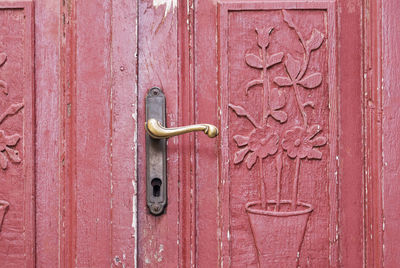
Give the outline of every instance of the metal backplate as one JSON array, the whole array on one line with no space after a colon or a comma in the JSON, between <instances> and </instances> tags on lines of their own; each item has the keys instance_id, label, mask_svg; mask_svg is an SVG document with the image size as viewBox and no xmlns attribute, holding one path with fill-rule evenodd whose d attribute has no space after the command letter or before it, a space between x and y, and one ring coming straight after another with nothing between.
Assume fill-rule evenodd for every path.
<instances>
[{"instance_id":1,"label":"metal backplate","mask_svg":"<svg viewBox=\"0 0 400 268\"><path fill-rule=\"evenodd\" d=\"M146 182L146 199L150 212L155 215L159 215L163 213L167 204L167 187L166 164L166 139L152 139L146 132L146 169L147 173ZM158 120L165 127L165 96L160 88L154 87L150 89L146 99L146 121L151 118Z\"/></svg>"}]
</instances>

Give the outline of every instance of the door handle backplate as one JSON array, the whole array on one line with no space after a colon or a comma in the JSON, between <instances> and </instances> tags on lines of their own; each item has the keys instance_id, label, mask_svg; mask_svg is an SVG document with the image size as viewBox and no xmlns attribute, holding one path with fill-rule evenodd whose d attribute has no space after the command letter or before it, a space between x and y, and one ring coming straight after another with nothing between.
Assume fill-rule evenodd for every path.
<instances>
[{"instance_id":1,"label":"door handle backplate","mask_svg":"<svg viewBox=\"0 0 400 268\"><path fill-rule=\"evenodd\" d=\"M166 110L165 112L166 101L165 96L159 87L154 87L149 90L149 92L146 98L146 121L145 125L146 133L146 167L147 171L146 184L146 193L147 205L150 211L154 215L159 215L163 213L167 204L167 178L166 169L167 159L166 152L167 138L195 131L203 131L209 138L215 138L218 134L218 130L216 126L209 124L199 124L169 128L165 127L166 123Z\"/></svg>"},{"instance_id":2,"label":"door handle backplate","mask_svg":"<svg viewBox=\"0 0 400 268\"><path fill-rule=\"evenodd\" d=\"M150 136L146 130L146 199L148 208L153 215L159 215L163 213L167 204L167 183L166 166L167 162L166 157L166 139L155 139ZM149 90L149 91L146 97L146 122L149 118L153 118L165 125L165 104L166 106L165 96L160 88L154 87Z\"/></svg>"}]
</instances>

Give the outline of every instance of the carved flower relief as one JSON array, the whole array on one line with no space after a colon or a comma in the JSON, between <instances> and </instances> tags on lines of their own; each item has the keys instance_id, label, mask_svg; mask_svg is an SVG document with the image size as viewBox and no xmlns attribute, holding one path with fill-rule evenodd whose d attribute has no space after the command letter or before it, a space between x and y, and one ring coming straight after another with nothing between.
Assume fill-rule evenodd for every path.
<instances>
[{"instance_id":1,"label":"carved flower relief","mask_svg":"<svg viewBox=\"0 0 400 268\"><path fill-rule=\"evenodd\" d=\"M302 86L307 89L312 89L317 87L321 84L322 80L322 74L318 72L307 76L301 79L300 78L301 65L300 61L296 60L292 55L288 54L287 58L284 63L287 72L289 77L277 77L273 80L276 84L282 87L289 86L293 86L294 84L298 84Z\"/></svg>"},{"instance_id":2,"label":"carved flower relief","mask_svg":"<svg viewBox=\"0 0 400 268\"><path fill-rule=\"evenodd\" d=\"M19 156L19 152L16 150L12 148L12 147L16 146L21 137L20 136L19 134L15 134L10 136L5 135L4 131L0 129L0 165L3 170L7 168L8 163L8 159L9 159L14 163L19 163L21 162L21 158Z\"/></svg>"},{"instance_id":3,"label":"carved flower relief","mask_svg":"<svg viewBox=\"0 0 400 268\"><path fill-rule=\"evenodd\" d=\"M294 158L298 157L302 159L307 157L309 159L322 159L322 152L314 147L319 147L325 145L327 141L326 137L322 136L316 137L318 133L322 130L319 125L315 124L307 128L308 129L298 126L294 127L285 132L282 142L282 148L287 151L289 157Z\"/></svg>"},{"instance_id":4,"label":"carved flower relief","mask_svg":"<svg viewBox=\"0 0 400 268\"><path fill-rule=\"evenodd\" d=\"M249 136L236 135L233 137L238 147L244 147L236 152L234 159L234 164L237 164L243 161L246 155L248 155L246 159L247 168L251 169L256 162L257 158L261 159L265 158L269 155L273 155L277 152L279 143L279 136L269 127L267 126L263 128L256 128L251 132Z\"/></svg>"},{"instance_id":5,"label":"carved flower relief","mask_svg":"<svg viewBox=\"0 0 400 268\"><path fill-rule=\"evenodd\" d=\"M270 39L270 35L273 30L273 27L268 27L263 28L256 28L258 45L260 48L264 48L268 47Z\"/></svg>"},{"instance_id":6,"label":"carved flower relief","mask_svg":"<svg viewBox=\"0 0 400 268\"><path fill-rule=\"evenodd\" d=\"M295 30L304 48L306 57L305 62L301 63L299 60L295 59L292 55L288 53L287 57L284 63L285 67L288 77L277 77L273 80L276 84L282 87L288 86L292 86L297 84L302 86L307 89L312 89L318 87L322 82L322 74L318 72L309 75L305 77L304 76L308 67L311 52L318 49L322 44L325 38L323 34L316 29L313 29L310 39L305 41L301 33L297 29L297 28L293 22L291 15L285 10L283 10L284 21L288 24L289 27Z\"/></svg>"}]
</instances>

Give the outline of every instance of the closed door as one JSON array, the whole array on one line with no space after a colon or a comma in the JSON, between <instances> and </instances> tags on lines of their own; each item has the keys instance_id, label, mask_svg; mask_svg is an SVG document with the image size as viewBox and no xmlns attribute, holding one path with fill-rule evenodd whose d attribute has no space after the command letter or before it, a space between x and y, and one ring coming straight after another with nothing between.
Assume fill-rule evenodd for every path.
<instances>
[{"instance_id":1,"label":"closed door","mask_svg":"<svg viewBox=\"0 0 400 268\"><path fill-rule=\"evenodd\" d=\"M34 1L0 1L0 267L397 267L400 262L398 254L398 194L397 95L399 54L397 50L399 3L395 1L362 0L278 1L214 1L142 0L138 1L70 0L62 1L38 0Z\"/></svg>"},{"instance_id":2,"label":"closed door","mask_svg":"<svg viewBox=\"0 0 400 268\"><path fill-rule=\"evenodd\" d=\"M141 125L145 120L145 97L152 86L159 86L166 96L167 114L167 126L172 127L194 123L212 123L219 128L221 134L214 140L201 133L168 138L168 205L160 217L149 214L145 198L145 150L139 146L138 183L139 247L138 266L149 267L296 267L336 267L343 263L347 267L360 267L362 263L362 228L363 223L362 196L361 100L356 88L360 88L360 60L357 46L343 50L351 41L349 37L359 30L355 23L345 28L337 22L356 20L357 13L339 13L335 1L304 2L270 1L257 2L199 1L192 7L190 3L182 3L176 10L172 2L161 8L148 8L148 4L139 5L139 144L144 144L145 133L140 131Z\"/></svg>"}]
</instances>

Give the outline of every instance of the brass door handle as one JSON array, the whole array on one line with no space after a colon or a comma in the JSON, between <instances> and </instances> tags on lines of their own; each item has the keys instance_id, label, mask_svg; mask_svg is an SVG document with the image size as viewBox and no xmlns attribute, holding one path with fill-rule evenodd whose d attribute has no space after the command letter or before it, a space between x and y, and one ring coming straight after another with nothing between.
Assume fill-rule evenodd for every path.
<instances>
[{"instance_id":1,"label":"brass door handle","mask_svg":"<svg viewBox=\"0 0 400 268\"><path fill-rule=\"evenodd\" d=\"M152 138L159 139L167 138L187 133L198 131L203 131L207 136L211 138L215 138L218 134L218 129L216 126L209 124L200 124L184 126L180 127L168 128L164 127L157 119L151 118L145 123L145 127L147 132Z\"/></svg>"},{"instance_id":2,"label":"brass door handle","mask_svg":"<svg viewBox=\"0 0 400 268\"><path fill-rule=\"evenodd\" d=\"M178 127L170 128L166 128L166 113L165 109L166 105L166 99L164 94L161 89L157 87L153 87L149 91L146 97L146 121L145 125L146 135L146 202L150 213L154 215L161 215L166 211L167 201L167 138L178 135L195 131L202 131L212 139L218 135L218 129L214 125L206 124L201 124Z\"/></svg>"}]
</instances>

